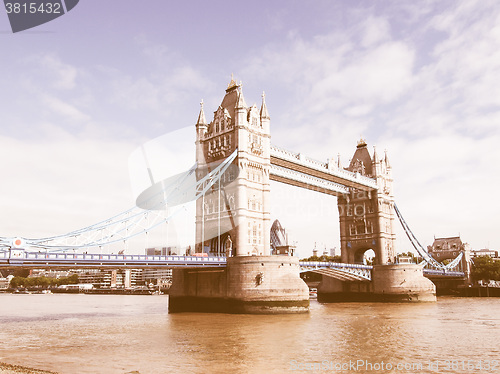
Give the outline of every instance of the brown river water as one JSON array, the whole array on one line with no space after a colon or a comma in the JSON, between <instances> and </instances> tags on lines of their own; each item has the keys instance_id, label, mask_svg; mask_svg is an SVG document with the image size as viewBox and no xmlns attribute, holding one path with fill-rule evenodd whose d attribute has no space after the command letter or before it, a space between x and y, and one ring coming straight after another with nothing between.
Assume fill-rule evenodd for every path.
<instances>
[{"instance_id":1,"label":"brown river water","mask_svg":"<svg viewBox=\"0 0 500 374\"><path fill-rule=\"evenodd\" d=\"M168 314L168 296L98 295L71 294L23 295L0 294L0 362L71 374L120 373L330 373L500 373L500 298L439 298L437 303L412 304L354 303L322 304L312 299L310 313L297 315L241 315L192 313Z\"/></svg>"}]
</instances>

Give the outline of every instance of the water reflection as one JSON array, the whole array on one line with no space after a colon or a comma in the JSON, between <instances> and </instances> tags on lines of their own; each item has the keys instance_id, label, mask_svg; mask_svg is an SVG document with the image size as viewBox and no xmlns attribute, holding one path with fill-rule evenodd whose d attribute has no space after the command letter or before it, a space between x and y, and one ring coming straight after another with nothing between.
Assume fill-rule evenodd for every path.
<instances>
[{"instance_id":1,"label":"water reflection","mask_svg":"<svg viewBox=\"0 0 500 374\"><path fill-rule=\"evenodd\" d=\"M155 296L53 295L0 295L0 356L5 362L35 366L64 373L125 373L135 371L142 373L255 373L312 372L295 370L306 363L341 363L362 361L370 363L422 363L422 373L441 372L428 367L428 363L438 360L498 360L498 329L500 325L499 299L463 299L441 298L438 303L418 304L347 303L341 304L320 304L313 300L310 314L290 315L241 315L189 313L168 315L168 297ZM386 370L385 372L413 372L417 371ZM337 372L324 370L314 372Z\"/></svg>"}]
</instances>

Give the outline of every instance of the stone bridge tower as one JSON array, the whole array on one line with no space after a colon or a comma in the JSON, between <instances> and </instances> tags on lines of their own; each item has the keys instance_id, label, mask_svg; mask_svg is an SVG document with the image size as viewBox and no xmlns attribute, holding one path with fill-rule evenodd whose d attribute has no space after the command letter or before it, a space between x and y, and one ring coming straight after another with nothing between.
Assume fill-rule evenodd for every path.
<instances>
[{"instance_id":1,"label":"stone bridge tower","mask_svg":"<svg viewBox=\"0 0 500 374\"><path fill-rule=\"evenodd\" d=\"M343 263L363 263L363 256L367 250L372 249L375 253L375 264L379 265L391 263L395 261L394 204L392 170L386 153L384 158L380 160L375 149L372 157L368 151L366 142L361 138L347 170L376 179L378 186L378 191L363 191L351 187L349 195L338 197L338 204L340 223L341 255Z\"/></svg>"},{"instance_id":2,"label":"stone bridge tower","mask_svg":"<svg viewBox=\"0 0 500 374\"><path fill-rule=\"evenodd\" d=\"M230 168L226 172L220 184L216 184L205 196L197 201L196 210L196 251L231 256L270 255L270 220L269 201L270 185L269 181L270 159L270 119L263 94L261 107L246 105L241 86L232 79L227 88L224 98L215 112L211 122L207 123L202 103L202 105L196 126L196 146L197 176L198 180L216 167L237 148L239 153Z\"/></svg>"},{"instance_id":3,"label":"stone bridge tower","mask_svg":"<svg viewBox=\"0 0 500 374\"><path fill-rule=\"evenodd\" d=\"M219 181L196 202L196 252L201 252L228 256L226 267L221 269L174 269L172 286L169 293L169 312L191 311L249 313L302 313L308 311L309 303L308 287L299 276L300 268L298 258L289 256L270 256L270 214L269 210L270 178L270 119L263 94L261 109L255 105L248 107L245 102L241 87L232 79L227 88L226 93L211 122L207 124L203 104L196 125L196 144L197 176L198 180L216 167L237 149L237 157Z\"/></svg>"}]
</instances>

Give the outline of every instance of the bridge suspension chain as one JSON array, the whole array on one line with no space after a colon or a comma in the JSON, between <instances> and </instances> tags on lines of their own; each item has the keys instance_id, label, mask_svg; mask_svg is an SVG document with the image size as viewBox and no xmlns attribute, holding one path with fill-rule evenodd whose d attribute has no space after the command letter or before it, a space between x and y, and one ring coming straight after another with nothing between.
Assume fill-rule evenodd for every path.
<instances>
[{"instance_id":1,"label":"bridge suspension chain","mask_svg":"<svg viewBox=\"0 0 500 374\"><path fill-rule=\"evenodd\" d=\"M438 268L444 268L444 265L438 262L430 256L430 255L423 247L413 233L404 219L396 204L394 202L394 209L399 220L406 234L412 245L419 254L427 263L432 265Z\"/></svg>"},{"instance_id":2,"label":"bridge suspension chain","mask_svg":"<svg viewBox=\"0 0 500 374\"><path fill-rule=\"evenodd\" d=\"M425 249L420 243L407 224L402 215L396 204L394 204L394 209L399 220L405 232L411 243L420 256L424 259L421 264L425 263L430 265L438 269L445 270L449 270L457 266L460 262L463 256L463 253L461 253L452 261L449 264L445 265L435 260Z\"/></svg>"}]
</instances>

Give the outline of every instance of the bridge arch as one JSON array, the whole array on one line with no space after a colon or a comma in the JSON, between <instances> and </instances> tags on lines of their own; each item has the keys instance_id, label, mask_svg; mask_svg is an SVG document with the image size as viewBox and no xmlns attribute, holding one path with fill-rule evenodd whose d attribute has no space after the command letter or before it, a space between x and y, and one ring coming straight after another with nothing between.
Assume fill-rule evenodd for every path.
<instances>
[{"instance_id":1,"label":"bridge arch","mask_svg":"<svg viewBox=\"0 0 500 374\"><path fill-rule=\"evenodd\" d=\"M354 263L357 264L370 265L374 264L377 259L376 258L376 253L373 248L369 247L362 247L355 251L354 254Z\"/></svg>"},{"instance_id":2,"label":"bridge arch","mask_svg":"<svg viewBox=\"0 0 500 374\"><path fill-rule=\"evenodd\" d=\"M210 240L210 248L209 250L211 254L222 256L231 257L235 256L235 247L234 247L230 232L227 232L221 235L220 241L218 235Z\"/></svg>"}]
</instances>

